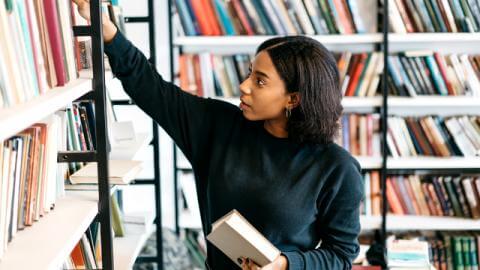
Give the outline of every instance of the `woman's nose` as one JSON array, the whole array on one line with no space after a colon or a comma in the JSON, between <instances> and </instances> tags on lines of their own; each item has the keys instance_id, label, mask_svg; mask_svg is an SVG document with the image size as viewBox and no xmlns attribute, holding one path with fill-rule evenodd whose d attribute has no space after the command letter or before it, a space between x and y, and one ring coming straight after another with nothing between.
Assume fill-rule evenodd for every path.
<instances>
[{"instance_id":1,"label":"woman's nose","mask_svg":"<svg viewBox=\"0 0 480 270\"><path fill-rule=\"evenodd\" d=\"M247 95L251 94L251 90L249 81L251 81L248 78L242 82L239 87L242 94Z\"/></svg>"}]
</instances>

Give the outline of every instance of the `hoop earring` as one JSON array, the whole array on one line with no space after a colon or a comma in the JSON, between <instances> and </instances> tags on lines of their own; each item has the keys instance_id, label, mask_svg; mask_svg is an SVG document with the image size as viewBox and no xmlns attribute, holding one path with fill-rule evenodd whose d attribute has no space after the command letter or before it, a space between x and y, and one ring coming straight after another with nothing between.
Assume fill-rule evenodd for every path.
<instances>
[{"instance_id":1,"label":"hoop earring","mask_svg":"<svg viewBox=\"0 0 480 270\"><path fill-rule=\"evenodd\" d=\"M287 107L285 112L286 116L287 119L291 117L291 108Z\"/></svg>"}]
</instances>

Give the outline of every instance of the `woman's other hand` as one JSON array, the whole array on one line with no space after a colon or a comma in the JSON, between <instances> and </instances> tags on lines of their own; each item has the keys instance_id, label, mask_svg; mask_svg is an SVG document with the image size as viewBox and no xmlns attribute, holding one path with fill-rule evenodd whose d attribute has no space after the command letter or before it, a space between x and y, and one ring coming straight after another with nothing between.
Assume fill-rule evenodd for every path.
<instances>
[{"instance_id":1,"label":"woman's other hand","mask_svg":"<svg viewBox=\"0 0 480 270\"><path fill-rule=\"evenodd\" d=\"M247 258L244 258L243 261L242 266L242 270L287 270L288 268L288 262L286 257L282 255L280 255L271 263L262 267L261 267L256 264L251 260Z\"/></svg>"}]
</instances>

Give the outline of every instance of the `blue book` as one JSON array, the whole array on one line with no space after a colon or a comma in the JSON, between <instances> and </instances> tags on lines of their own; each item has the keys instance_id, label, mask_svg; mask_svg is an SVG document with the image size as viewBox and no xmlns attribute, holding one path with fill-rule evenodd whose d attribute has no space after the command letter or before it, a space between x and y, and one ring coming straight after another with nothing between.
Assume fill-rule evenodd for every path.
<instances>
[{"instance_id":1,"label":"blue book","mask_svg":"<svg viewBox=\"0 0 480 270\"><path fill-rule=\"evenodd\" d=\"M36 63L34 63L33 49L30 38L30 32L26 15L26 12L23 1L17 1L16 6L18 9L18 13L22 30L22 32L27 59L26 60L28 67L29 72L29 76L31 76L34 96L38 96L40 94L37 75L35 68Z\"/></svg>"},{"instance_id":2,"label":"blue book","mask_svg":"<svg viewBox=\"0 0 480 270\"><path fill-rule=\"evenodd\" d=\"M433 56L427 56L426 55L425 60L430 71L433 79L434 84L436 88L440 95L448 95L448 91L444 81L441 75L438 67Z\"/></svg>"},{"instance_id":3,"label":"blue book","mask_svg":"<svg viewBox=\"0 0 480 270\"><path fill-rule=\"evenodd\" d=\"M185 0L176 0L177 7L180 17L183 26L185 31L186 35L190 36L194 36L197 35L197 34L193 21L192 17L191 17L186 3Z\"/></svg>"},{"instance_id":4,"label":"blue book","mask_svg":"<svg viewBox=\"0 0 480 270\"><path fill-rule=\"evenodd\" d=\"M236 35L235 29L231 20L227 12L225 5L224 6L225 3L220 0L214 0L214 4L221 23L225 31L226 35Z\"/></svg>"}]
</instances>

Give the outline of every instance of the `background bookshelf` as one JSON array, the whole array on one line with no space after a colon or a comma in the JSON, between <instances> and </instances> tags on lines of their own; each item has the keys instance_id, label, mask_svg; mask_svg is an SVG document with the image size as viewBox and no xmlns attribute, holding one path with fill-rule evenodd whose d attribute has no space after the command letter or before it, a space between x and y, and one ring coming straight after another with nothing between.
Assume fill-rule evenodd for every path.
<instances>
[{"instance_id":1,"label":"background bookshelf","mask_svg":"<svg viewBox=\"0 0 480 270\"><path fill-rule=\"evenodd\" d=\"M382 154L378 157L356 157L365 171L378 170L381 175L382 203L385 211L379 216L361 216L362 230L379 230L384 242L388 233L395 233L399 231L431 230L435 231L450 230L478 230L478 220L458 217L402 216L389 214L385 183L387 176L422 173L437 174L480 174L480 160L478 156L454 156L446 157L424 156L403 156L394 158L389 154L386 142L390 116L409 117L435 116L448 117L460 115L479 116L479 96L464 96L418 95L414 97L392 96L389 92L387 80L391 75L388 69L388 65L384 65L382 81L375 97L344 97L342 102L347 113L377 113L381 115ZM316 32L308 35L318 40L333 52L341 53L347 51L358 53L377 51L383 52L385 64L389 56L407 52L434 51L445 55L452 54L480 55L478 45L480 38L478 31L479 8L473 1L391 1L373 1L377 10L373 10L367 15L378 14L375 31L361 33L340 31L341 25L345 26L349 23L334 14L326 15L322 13L323 18L330 16L337 25L337 30L329 34ZM180 56L186 54L205 54L220 55L253 54L257 46L265 40L276 35L235 34L231 35L213 34L205 34L201 26L192 35L192 29L188 29L188 19L201 25L202 15L197 13L194 7L190 10L190 19L184 18L186 1L178 0L173 8L173 22L182 29L170 29L173 34L171 46L178 50L170 56L175 64ZM177 210L177 232L185 228L200 228L200 224L195 215L186 210ZM174 161L175 175L175 186L182 182L184 174L191 171L191 167L177 148ZM329 11L351 12L354 26L357 22L352 6L342 7L342 4L330 2ZM438 21L444 19L445 29L435 28L436 31L425 31L425 19ZM243 3L245 15L253 19L247 22L240 20L242 24L254 24L259 22L254 20L248 7L250 0L239 1ZM225 30L228 23L218 7L214 7L221 30ZM235 7L227 12L234 20L241 17L242 8ZM423 26L414 26L408 31L398 31L398 24L419 23ZM233 97L214 97L238 105L240 99ZM298 12L297 7L286 6L289 12ZM281 10L281 3L271 1L272 5ZM422 15L424 5L434 5ZM360 1L344 1L345 6ZM457 31L452 30L452 23L456 25ZM280 13L276 13L277 18L284 18ZM272 20L272 14L263 14ZM182 203L177 197L178 209ZM476 79L480 80L476 69ZM303 1L307 10L307 1ZM261 16L262 11L255 11ZM174 71L179 71L178 64ZM179 196L182 189L177 189ZM318 1L320 9L322 1ZM238 27L233 23L234 29Z\"/></svg>"}]
</instances>

